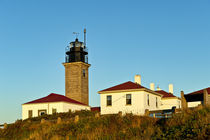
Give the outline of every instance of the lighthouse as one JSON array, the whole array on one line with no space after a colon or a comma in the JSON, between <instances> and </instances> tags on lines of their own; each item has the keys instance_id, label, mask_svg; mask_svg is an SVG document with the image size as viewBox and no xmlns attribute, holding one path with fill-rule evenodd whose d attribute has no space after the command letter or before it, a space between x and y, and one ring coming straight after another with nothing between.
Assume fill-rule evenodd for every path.
<instances>
[{"instance_id":1,"label":"lighthouse","mask_svg":"<svg viewBox=\"0 0 210 140\"><path fill-rule=\"evenodd\" d=\"M78 37L76 37L75 41L71 42L70 42L69 46L67 46L65 53L65 63L63 63L63 64L65 68L65 96L85 104L88 105L89 105L89 70L90 64L88 64L88 52L86 44L86 29L84 29L84 42L79 41Z\"/></svg>"}]
</instances>

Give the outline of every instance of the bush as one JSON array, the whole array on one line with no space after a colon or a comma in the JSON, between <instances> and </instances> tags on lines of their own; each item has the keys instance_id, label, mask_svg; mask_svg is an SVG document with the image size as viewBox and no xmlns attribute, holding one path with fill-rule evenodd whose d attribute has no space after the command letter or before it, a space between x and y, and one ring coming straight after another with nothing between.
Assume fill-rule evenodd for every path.
<instances>
[{"instance_id":1,"label":"bush","mask_svg":"<svg viewBox=\"0 0 210 140\"><path fill-rule=\"evenodd\" d=\"M210 139L210 108L195 109L187 110L181 113L173 115L173 117L168 119L155 119L150 117L144 116L137 116L130 114L124 116L116 115L105 115L95 119L95 113L88 111L81 111L73 113L72 112L66 113L60 113L52 115L45 115L40 117L28 119L23 121L19 120L14 123L10 125L5 129L0 129L0 138L18 140L31 138L30 139L40 138L38 139L50 139L55 137L58 139L65 139L67 136L71 139L99 139L103 140L134 139L154 139L152 140L161 139L200 139L198 140L206 139ZM73 117L74 117L79 114L79 121L75 123ZM58 117L62 117L62 122L58 124L56 122ZM44 118L46 122L41 124L40 121Z\"/></svg>"}]
</instances>

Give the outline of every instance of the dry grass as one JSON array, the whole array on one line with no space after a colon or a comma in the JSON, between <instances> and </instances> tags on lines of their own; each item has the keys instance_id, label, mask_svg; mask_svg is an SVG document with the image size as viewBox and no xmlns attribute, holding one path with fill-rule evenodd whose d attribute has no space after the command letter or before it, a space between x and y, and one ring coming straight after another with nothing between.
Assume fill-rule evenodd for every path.
<instances>
[{"instance_id":1,"label":"dry grass","mask_svg":"<svg viewBox=\"0 0 210 140\"><path fill-rule=\"evenodd\" d=\"M118 115L111 115L101 116L98 118L95 117L95 113L87 111L72 113L71 112L67 113L58 114L51 116L45 116L24 121L20 120L10 126L9 124L7 129L0 129L0 139L19 140L23 139L24 140L63 140L73 139L90 140L115 140L126 139L137 140L141 139L145 140L154 139L199 139L199 140L206 139L210 139L210 107L206 108L202 108L191 110L186 110L179 114L175 114L172 118L168 119L155 119L150 117L142 116L135 116L131 114L126 114L128 115L122 117ZM81 116L78 122L74 122L73 117L77 115ZM55 123L59 116L62 120L59 124ZM40 122L42 118L45 118L46 122L42 124Z\"/></svg>"}]
</instances>

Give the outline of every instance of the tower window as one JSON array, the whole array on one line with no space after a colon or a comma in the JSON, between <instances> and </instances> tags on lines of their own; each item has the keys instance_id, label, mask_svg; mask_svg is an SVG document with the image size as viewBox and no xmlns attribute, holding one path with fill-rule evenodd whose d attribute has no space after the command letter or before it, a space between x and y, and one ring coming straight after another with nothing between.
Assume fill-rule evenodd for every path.
<instances>
[{"instance_id":1,"label":"tower window","mask_svg":"<svg viewBox=\"0 0 210 140\"><path fill-rule=\"evenodd\" d=\"M112 104L112 96L110 95L108 96L107 97L107 106L111 106Z\"/></svg>"},{"instance_id":2,"label":"tower window","mask_svg":"<svg viewBox=\"0 0 210 140\"><path fill-rule=\"evenodd\" d=\"M85 69L83 69L83 77L85 77L86 73L85 74Z\"/></svg>"},{"instance_id":3,"label":"tower window","mask_svg":"<svg viewBox=\"0 0 210 140\"><path fill-rule=\"evenodd\" d=\"M126 94L126 105L131 105L131 94Z\"/></svg>"},{"instance_id":4,"label":"tower window","mask_svg":"<svg viewBox=\"0 0 210 140\"><path fill-rule=\"evenodd\" d=\"M149 102L149 93L147 96L147 101L148 107L150 105Z\"/></svg>"}]
</instances>

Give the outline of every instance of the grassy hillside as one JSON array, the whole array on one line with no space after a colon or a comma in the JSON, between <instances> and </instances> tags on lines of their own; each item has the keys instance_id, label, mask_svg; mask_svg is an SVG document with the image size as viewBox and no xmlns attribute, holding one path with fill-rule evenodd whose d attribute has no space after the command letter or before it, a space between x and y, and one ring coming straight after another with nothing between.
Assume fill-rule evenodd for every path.
<instances>
[{"instance_id":1,"label":"grassy hillside","mask_svg":"<svg viewBox=\"0 0 210 140\"><path fill-rule=\"evenodd\" d=\"M172 118L168 119L157 119L145 116L136 116L129 114L125 116L115 115L98 116L93 112L85 111L73 113L64 113L30 119L23 121L19 120L15 123L11 125L8 125L6 129L0 129L0 139L4 140L23 140L27 139L36 140L56 140L81 139L99 139L103 140L128 139L141 139L145 140L150 139L200 139L198 140L210 139L210 107L206 108L199 108L191 110L186 110L179 114L175 114ZM74 116L79 115L79 120ZM61 120L56 121L59 116ZM45 120L44 122L43 117Z\"/></svg>"}]
</instances>

